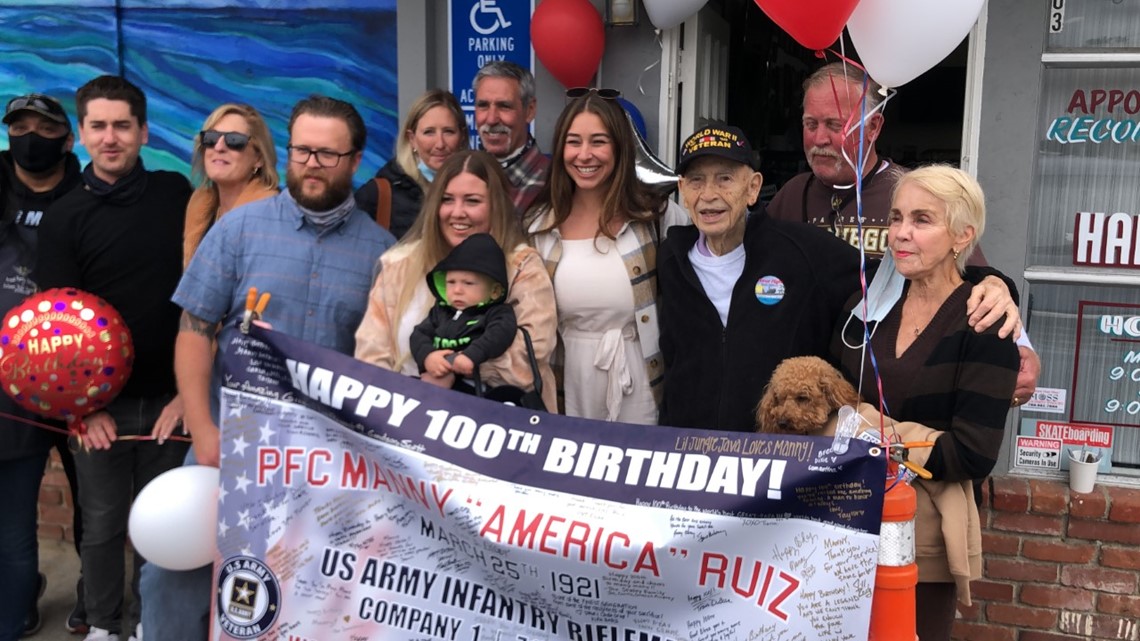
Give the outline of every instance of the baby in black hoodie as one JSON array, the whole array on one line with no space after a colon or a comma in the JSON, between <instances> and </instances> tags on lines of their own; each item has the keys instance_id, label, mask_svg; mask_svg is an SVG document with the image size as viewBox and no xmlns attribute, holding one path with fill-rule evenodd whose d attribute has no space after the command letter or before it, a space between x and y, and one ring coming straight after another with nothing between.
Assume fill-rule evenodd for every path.
<instances>
[{"instance_id":1,"label":"baby in black hoodie","mask_svg":"<svg viewBox=\"0 0 1140 641\"><path fill-rule=\"evenodd\" d=\"M424 321L417 325L410 337L410 347L421 373L421 379L438 386L472 392L471 386L455 376L471 377L480 364L505 352L513 342L517 331L517 321L512 307L504 303L507 291L507 273L504 253L490 234L477 234L466 238L426 276L429 289L437 300Z\"/></svg>"}]
</instances>

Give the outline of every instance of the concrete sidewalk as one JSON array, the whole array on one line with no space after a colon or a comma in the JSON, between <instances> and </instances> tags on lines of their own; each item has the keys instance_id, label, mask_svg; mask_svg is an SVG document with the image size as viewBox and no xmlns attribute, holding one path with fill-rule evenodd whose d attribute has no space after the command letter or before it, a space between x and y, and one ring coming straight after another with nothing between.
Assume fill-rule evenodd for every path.
<instances>
[{"instance_id":1,"label":"concrete sidewalk","mask_svg":"<svg viewBox=\"0 0 1140 641\"><path fill-rule=\"evenodd\" d=\"M46 590L39 603L41 618L43 626L37 634L24 638L39 641L78 641L84 638L84 634L70 634L65 627L67 618L71 612L76 600L75 588L80 572L80 563L73 545L66 541L41 539L39 544L40 558L39 569L47 578Z\"/></svg>"}]
</instances>

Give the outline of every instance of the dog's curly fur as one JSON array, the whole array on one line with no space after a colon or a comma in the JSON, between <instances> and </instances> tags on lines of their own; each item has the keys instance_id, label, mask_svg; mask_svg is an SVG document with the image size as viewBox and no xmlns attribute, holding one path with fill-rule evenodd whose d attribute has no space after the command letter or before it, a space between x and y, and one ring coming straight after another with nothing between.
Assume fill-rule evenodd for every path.
<instances>
[{"instance_id":1,"label":"dog's curly fur","mask_svg":"<svg viewBox=\"0 0 1140 641\"><path fill-rule=\"evenodd\" d=\"M843 405L859 406L859 397L857 391L837 370L823 359L811 356L787 358L774 370L756 412L757 431L765 433L776 433L810 435L822 434L829 422L830 417Z\"/></svg>"}]
</instances>

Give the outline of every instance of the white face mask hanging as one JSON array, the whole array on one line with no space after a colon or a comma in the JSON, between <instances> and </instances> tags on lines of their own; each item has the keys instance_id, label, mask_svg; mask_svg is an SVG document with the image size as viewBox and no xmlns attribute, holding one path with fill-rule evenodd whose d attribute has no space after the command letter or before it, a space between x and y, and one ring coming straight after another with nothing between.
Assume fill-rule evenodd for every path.
<instances>
[{"instance_id":1,"label":"white face mask hanging","mask_svg":"<svg viewBox=\"0 0 1140 641\"><path fill-rule=\"evenodd\" d=\"M868 288L865 300L861 300L852 311L853 315L861 321L870 322L881 322L902 296L906 279L897 270L895 266L892 253L888 250L884 255L873 279ZM868 318L864 319L863 315L864 303L866 303Z\"/></svg>"},{"instance_id":2,"label":"white face mask hanging","mask_svg":"<svg viewBox=\"0 0 1140 641\"><path fill-rule=\"evenodd\" d=\"M892 254L888 251L884 255L875 276L868 287L866 297L860 300L852 310L844 325L844 343L846 344L846 328L853 318L861 322L880 323L901 298L906 280L897 270L894 263ZM856 350L864 345L846 345ZM864 318L864 306L866 306L866 318Z\"/></svg>"}]
</instances>

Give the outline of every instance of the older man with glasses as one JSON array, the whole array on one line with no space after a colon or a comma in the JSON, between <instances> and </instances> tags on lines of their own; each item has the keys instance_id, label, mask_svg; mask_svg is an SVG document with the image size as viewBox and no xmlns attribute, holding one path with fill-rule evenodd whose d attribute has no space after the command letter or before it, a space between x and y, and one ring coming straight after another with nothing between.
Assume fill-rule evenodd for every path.
<instances>
[{"instance_id":1,"label":"older man with glasses","mask_svg":"<svg viewBox=\"0 0 1140 641\"><path fill-rule=\"evenodd\" d=\"M277 331L351 355L355 345L354 334L362 319L379 256L396 240L355 205L351 180L360 163L366 135L363 121L352 104L323 96L311 96L295 105L291 118L285 193L234 209L209 230L191 261L172 299L183 309L175 353L175 371L185 407L185 422L193 437L193 455L197 464L218 466L221 452L217 422L219 380L212 380L212 360L220 349L215 337L218 326L231 326L243 315L247 291L254 287L273 296L262 317ZM195 571L175 572L148 567L144 574L144 627L148 638L164 641L203 641L207 638L211 572L209 566Z\"/></svg>"}]
</instances>

